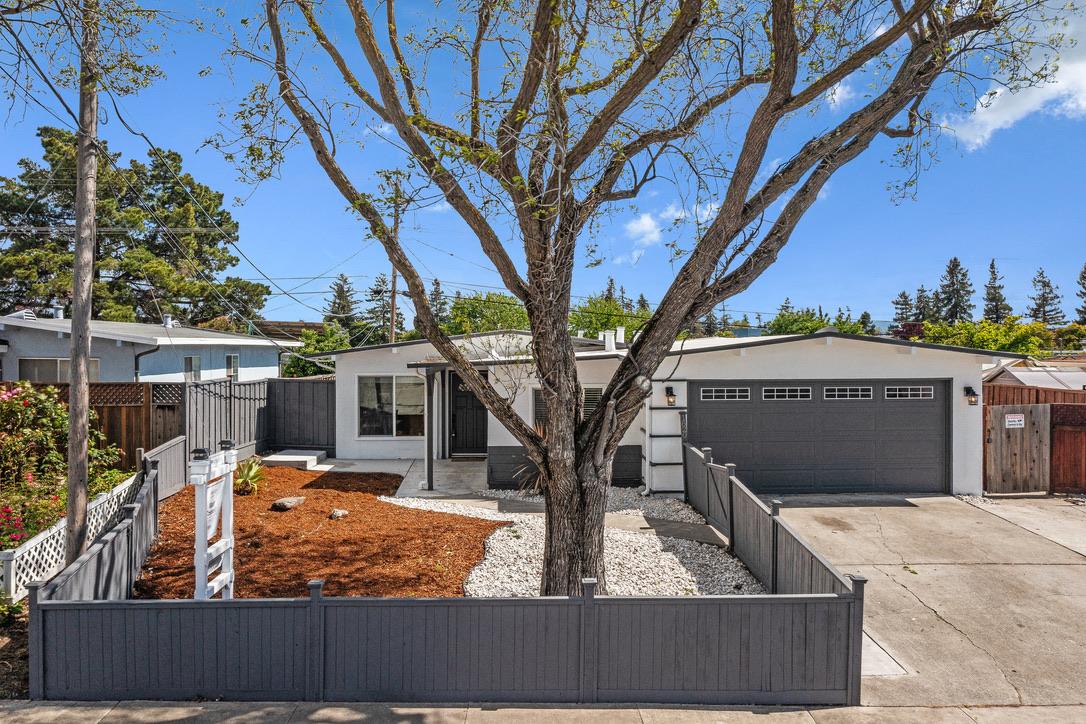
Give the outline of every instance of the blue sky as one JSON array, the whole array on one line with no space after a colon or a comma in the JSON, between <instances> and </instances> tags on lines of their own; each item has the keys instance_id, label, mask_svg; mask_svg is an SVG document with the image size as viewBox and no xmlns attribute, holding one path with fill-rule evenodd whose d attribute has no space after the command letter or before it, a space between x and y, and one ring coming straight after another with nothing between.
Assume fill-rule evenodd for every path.
<instances>
[{"instance_id":1,"label":"blue sky","mask_svg":"<svg viewBox=\"0 0 1086 724\"><path fill-rule=\"evenodd\" d=\"M1042 265L1061 288L1069 316L1076 305L1075 280L1086 259L1086 49L1076 47L1065 59L1055 84L1002 98L970 120L955 121L961 143L945 138L939 163L923 174L918 199L895 204L886 188L896 173L884 164L893 148L888 140L834 176L825 194L806 216L777 262L751 289L727 303L730 310L772 313L786 296L796 304L871 311L878 320L892 316L890 301L900 290L935 285L949 256L957 255L970 270L978 292L986 279L988 260L995 257L1006 279L1008 298L1017 311L1024 311L1033 273ZM303 304L278 294L270 298L264 316L275 319L317 319L329 279L305 279L343 272L362 287L389 265L380 247L366 242L364 225L351 216L305 146L292 151L281 177L253 189L237 180L235 170L202 142L218 129L220 105L244 92L244 77L218 70L222 39L211 33L188 32L177 35L173 53L162 60L168 79L123 104L129 120L161 145L181 152L189 169L200 181L246 202L231 209L241 224L241 246L265 273L296 293ZM661 182L631 208L615 214L598 236L604 264L576 271L574 295L599 291L610 274L632 294L643 293L652 303L661 297L673 273L665 246L669 213L677 201L674 190ZM448 290L472 290L501 284L473 237L450 209L433 208L414 213L402 235L425 277L438 276ZM40 111L31 108L6 116L0 140L0 175L11 175L18 157L41 155L34 136L37 126L56 122ZM350 156L349 168L363 186L373 181L373 171L397 164L393 151L371 135L360 152ZM114 149L143 157L146 148L106 114L102 134ZM843 114L862 99L847 85L825 112ZM262 275L243 261L234 273L258 280ZM197 77L209 63L217 68L209 77Z\"/></svg>"}]
</instances>

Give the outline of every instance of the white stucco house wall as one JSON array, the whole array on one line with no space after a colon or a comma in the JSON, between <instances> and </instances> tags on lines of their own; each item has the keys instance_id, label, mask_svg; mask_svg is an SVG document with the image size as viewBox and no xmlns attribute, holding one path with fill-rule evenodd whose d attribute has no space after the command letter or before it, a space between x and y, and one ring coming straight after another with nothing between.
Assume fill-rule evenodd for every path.
<instances>
[{"instance_id":1,"label":"white stucco house wall","mask_svg":"<svg viewBox=\"0 0 1086 724\"><path fill-rule=\"evenodd\" d=\"M233 378L238 382L279 376L281 353L301 346L300 342L279 340L179 326L167 319L162 325L92 320L91 325L91 382L179 382ZM0 317L0 381L25 380L44 383L67 382L71 338L71 320L60 318L39 318L29 312L18 312Z\"/></svg>"},{"instance_id":2,"label":"white stucco house wall","mask_svg":"<svg viewBox=\"0 0 1086 724\"><path fill-rule=\"evenodd\" d=\"M614 465L615 484L645 484L651 493L682 492L682 435L694 446L711 448L716 462L735 462L739 477L760 492L881 492L973 494L983 489L981 378L986 366L1015 355L840 333L831 329L810 335L746 338L712 338L678 341L653 377L653 392L623 439ZM475 400L428 341L415 340L327 353L336 360L336 456L356 459L485 457L491 487L521 486L532 474L531 467L512 435ZM538 385L523 357L529 337L521 331L456 339L530 425L537 421ZM601 340L575 339L580 378L589 408L630 349L619 329Z\"/></svg>"}]
</instances>

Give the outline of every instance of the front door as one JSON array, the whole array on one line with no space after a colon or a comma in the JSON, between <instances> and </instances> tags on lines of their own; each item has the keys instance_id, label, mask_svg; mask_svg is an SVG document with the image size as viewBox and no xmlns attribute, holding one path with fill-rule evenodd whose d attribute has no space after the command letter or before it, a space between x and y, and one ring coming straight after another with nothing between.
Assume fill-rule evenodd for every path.
<instances>
[{"instance_id":1,"label":"front door","mask_svg":"<svg viewBox=\"0 0 1086 724\"><path fill-rule=\"evenodd\" d=\"M482 455L487 453L487 410L474 394L462 381L456 373L449 372L449 455Z\"/></svg>"}]
</instances>

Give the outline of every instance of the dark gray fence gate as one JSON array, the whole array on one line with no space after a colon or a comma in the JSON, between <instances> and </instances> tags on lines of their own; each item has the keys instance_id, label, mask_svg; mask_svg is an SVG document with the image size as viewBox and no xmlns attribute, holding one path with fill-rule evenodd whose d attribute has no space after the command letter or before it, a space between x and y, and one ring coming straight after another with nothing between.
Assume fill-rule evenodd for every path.
<instances>
[{"instance_id":1,"label":"dark gray fence gate","mask_svg":"<svg viewBox=\"0 0 1086 724\"><path fill-rule=\"evenodd\" d=\"M268 380L267 401L271 441L276 448L295 448L323 450L330 455L334 454L336 442L336 384L334 379L279 378Z\"/></svg>"}]
</instances>

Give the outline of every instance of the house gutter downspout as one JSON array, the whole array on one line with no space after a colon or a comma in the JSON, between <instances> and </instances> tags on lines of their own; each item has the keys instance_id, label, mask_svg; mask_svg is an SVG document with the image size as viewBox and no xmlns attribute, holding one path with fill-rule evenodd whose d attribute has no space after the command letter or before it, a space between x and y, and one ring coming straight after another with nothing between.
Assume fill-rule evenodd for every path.
<instances>
[{"instance_id":1,"label":"house gutter downspout","mask_svg":"<svg viewBox=\"0 0 1086 724\"><path fill-rule=\"evenodd\" d=\"M134 353L134 382L140 382L140 361L143 356L151 354L160 350L160 346L157 344L149 349L142 352Z\"/></svg>"}]
</instances>

